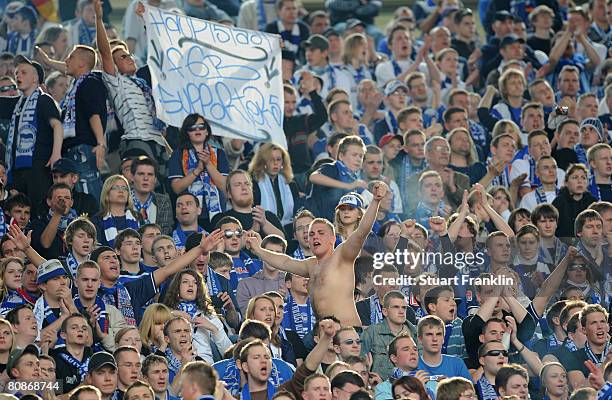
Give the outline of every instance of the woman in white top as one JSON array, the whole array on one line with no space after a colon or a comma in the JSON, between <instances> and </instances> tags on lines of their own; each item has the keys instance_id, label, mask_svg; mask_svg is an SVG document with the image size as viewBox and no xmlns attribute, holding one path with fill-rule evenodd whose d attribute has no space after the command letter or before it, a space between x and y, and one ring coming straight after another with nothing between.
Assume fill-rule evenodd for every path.
<instances>
[{"instance_id":1,"label":"woman in white top","mask_svg":"<svg viewBox=\"0 0 612 400\"><path fill-rule=\"evenodd\" d=\"M191 321L195 329L193 336L193 346L196 354L211 365L219 355L223 355L232 344L224 330L223 323L216 314L202 277L197 271L188 269L179 272L171 282L167 291L164 302L171 309L185 313L184 317Z\"/></svg>"}]
</instances>

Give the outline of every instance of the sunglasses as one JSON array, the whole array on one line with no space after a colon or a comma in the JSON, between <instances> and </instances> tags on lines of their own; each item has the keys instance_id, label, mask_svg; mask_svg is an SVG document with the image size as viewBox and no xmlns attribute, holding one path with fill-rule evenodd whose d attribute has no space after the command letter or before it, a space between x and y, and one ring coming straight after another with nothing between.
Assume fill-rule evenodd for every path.
<instances>
[{"instance_id":1,"label":"sunglasses","mask_svg":"<svg viewBox=\"0 0 612 400\"><path fill-rule=\"evenodd\" d=\"M508 351L504 350L491 350L484 354L486 355L483 356L488 356L497 357L500 355L505 356L503 357L508 357Z\"/></svg>"},{"instance_id":2,"label":"sunglasses","mask_svg":"<svg viewBox=\"0 0 612 400\"><path fill-rule=\"evenodd\" d=\"M207 130L208 128L206 124L196 124L187 128L187 131L191 133L199 130Z\"/></svg>"},{"instance_id":3,"label":"sunglasses","mask_svg":"<svg viewBox=\"0 0 612 400\"><path fill-rule=\"evenodd\" d=\"M120 191L128 191L129 189L129 187L128 186L120 185L113 185L112 187L111 185L111 190Z\"/></svg>"},{"instance_id":4,"label":"sunglasses","mask_svg":"<svg viewBox=\"0 0 612 400\"><path fill-rule=\"evenodd\" d=\"M7 86L0 86L0 93L8 92L9 91L13 91L17 89L18 88L14 85L9 85Z\"/></svg>"},{"instance_id":5,"label":"sunglasses","mask_svg":"<svg viewBox=\"0 0 612 400\"><path fill-rule=\"evenodd\" d=\"M242 230L237 230L233 231L231 230L227 230L225 231L224 232L224 236L229 239L230 237L231 239L234 235L238 238L242 237L244 233L244 231Z\"/></svg>"},{"instance_id":6,"label":"sunglasses","mask_svg":"<svg viewBox=\"0 0 612 400\"><path fill-rule=\"evenodd\" d=\"M572 271L585 270L587 269L587 266L585 265L581 265L577 264L579 265L574 265L567 267L568 271Z\"/></svg>"},{"instance_id":7,"label":"sunglasses","mask_svg":"<svg viewBox=\"0 0 612 400\"><path fill-rule=\"evenodd\" d=\"M360 344L362 343L361 339L348 339L342 342L343 343L347 345Z\"/></svg>"}]
</instances>

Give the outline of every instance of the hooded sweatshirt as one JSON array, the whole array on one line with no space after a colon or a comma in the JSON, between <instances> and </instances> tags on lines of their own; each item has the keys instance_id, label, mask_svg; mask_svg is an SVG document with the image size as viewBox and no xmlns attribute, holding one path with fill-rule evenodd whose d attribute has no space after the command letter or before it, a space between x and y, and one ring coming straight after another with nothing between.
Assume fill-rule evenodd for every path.
<instances>
[{"instance_id":1,"label":"hooded sweatshirt","mask_svg":"<svg viewBox=\"0 0 612 400\"><path fill-rule=\"evenodd\" d=\"M277 291L282 287L284 287L285 273L279 273L276 279L272 280L265 277L262 269L252 276L247 278L242 279L238 282L237 291L237 301L242 315L246 315L246 311L249 300L254 297L269 291Z\"/></svg>"}]
</instances>

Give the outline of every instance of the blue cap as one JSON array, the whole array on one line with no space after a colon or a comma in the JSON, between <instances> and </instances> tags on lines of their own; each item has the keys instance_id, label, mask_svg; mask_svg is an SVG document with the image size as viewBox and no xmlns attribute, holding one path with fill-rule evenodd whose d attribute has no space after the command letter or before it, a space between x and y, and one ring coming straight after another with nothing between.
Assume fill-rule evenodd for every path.
<instances>
[{"instance_id":1,"label":"blue cap","mask_svg":"<svg viewBox=\"0 0 612 400\"><path fill-rule=\"evenodd\" d=\"M74 161L67 158L61 158L56 161L53 165L51 169L52 172L59 172L64 175L71 173L78 173L76 164Z\"/></svg>"},{"instance_id":2,"label":"blue cap","mask_svg":"<svg viewBox=\"0 0 612 400\"><path fill-rule=\"evenodd\" d=\"M343 196L342 196L336 207L337 208L341 206L346 205L356 208L363 208L364 206L364 202L361 196L355 192L351 192L347 194Z\"/></svg>"},{"instance_id":3,"label":"blue cap","mask_svg":"<svg viewBox=\"0 0 612 400\"><path fill-rule=\"evenodd\" d=\"M389 96L399 89L402 88L407 92L408 92L408 87L402 82L398 80L392 80L387 83L384 89L384 94L385 96Z\"/></svg>"},{"instance_id":4,"label":"blue cap","mask_svg":"<svg viewBox=\"0 0 612 400\"><path fill-rule=\"evenodd\" d=\"M604 138L604 132L603 125L600 119L598 118L587 118L583 120L582 121L580 125L580 130L582 130L582 128L586 126L590 126L594 128L597 132L601 140L605 139Z\"/></svg>"},{"instance_id":5,"label":"blue cap","mask_svg":"<svg viewBox=\"0 0 612 400\"><path fill-rule=\"evenodd\" d=\"M61 276L69 276L66 270L60 261L56 259L51 259L46 261L38 267L38 272L37 283L40 284L44 283L56 277Z\"/></svg>"}]
</instances>

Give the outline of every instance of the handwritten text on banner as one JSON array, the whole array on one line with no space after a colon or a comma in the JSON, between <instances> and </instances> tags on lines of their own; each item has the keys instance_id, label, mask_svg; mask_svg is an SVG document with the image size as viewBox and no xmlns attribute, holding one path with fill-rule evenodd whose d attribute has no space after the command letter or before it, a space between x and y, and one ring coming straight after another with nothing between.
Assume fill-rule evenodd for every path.
<instances>
[{"instance_id":1,"label":"handwritten text on banner","mask_svg":"<svg viewBox=\"0 0 612 400\"><path fill-rule=\"evenodd\" d=\"M266 142L274 142L286 147L286 141L282 127L283 113L283 94L281 70L281 53L279 37L265 33L235 28L168 12L148 5L144 14L148 38L148 62L151 72L153 89L158 117L170 125L181 127L184 118L191 113L199 113L205 116L216 135Z\"/></svg>"}]
</instances>

